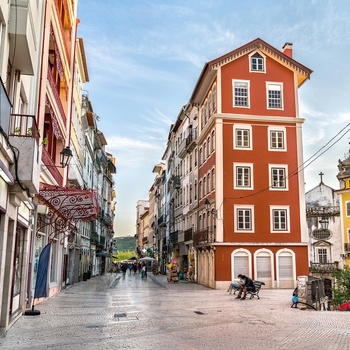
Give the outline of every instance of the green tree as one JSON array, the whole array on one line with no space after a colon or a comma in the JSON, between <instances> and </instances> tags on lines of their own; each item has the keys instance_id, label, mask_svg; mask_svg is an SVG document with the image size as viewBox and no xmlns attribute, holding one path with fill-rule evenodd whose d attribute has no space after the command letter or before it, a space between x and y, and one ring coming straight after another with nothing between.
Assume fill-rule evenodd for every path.
<instances>
[{"instance_id":1,"label":"green tree","mask_svg":"<svg viewBox=\"0 0 350 350\"><path fill-rule=\"evenodd\" d=\"M343 270L338 270L334 272L333 273L333 277L335 277L334 289L333 287L332 290L334 298L334 303L337 305L350 301L350 267L348 266L344 266Z\"/></svg>"},{"instance_id":2,"label":"green tree","mask_svg":"<svg viewBox=\"0 0 350 350\"><path fill-rule=\"evenodd\" d=\"M124 260L126 260L130 258L135 256L135 252L133 251L118 251L118 253L113 255L113 260L118 262Z\"/></svg>"}]
</instances>

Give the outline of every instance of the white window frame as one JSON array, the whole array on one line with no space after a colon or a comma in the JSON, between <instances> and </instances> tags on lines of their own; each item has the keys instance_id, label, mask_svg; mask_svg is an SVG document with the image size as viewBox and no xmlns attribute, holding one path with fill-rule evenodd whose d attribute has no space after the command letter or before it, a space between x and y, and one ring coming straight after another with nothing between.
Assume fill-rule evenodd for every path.
<instances>
[{"instance_id":1,"label":"white window frame","mask_svg":"<svg viewBox=\"0 0 350 350\"><path fill-rule=\"evenodd\" d=\"M273 191L288 191L289 187L288 176L288 165L284 164L269 164L269 189ZM277 186L274 184L273 175L274 170L283 170L284 174L284 182L285 186Z\"/></svg>"},{"instance_id":2,"label":"white window frame","mask_svg":"<svg viewBox=\"0 0 350 350\"><path fill-rule=\"evenodd\" d=\"M266 106L268 110L284 110L284 106L283 89L283 83L279 82L266 82ZM271 107L269 102L270 100L269 91L280 91L280 106L278 107L272 106ZM277 100L276 98L273 100Z\"/></svg>"},{"instance_id":3,"label":"white window frame","mask_svg":"<svg viewBox=\"0 0 350 350\"><path fill-rule=\"evenodd\" d=\"M255 231L254 209L254 205L234 205L234 232L245 233L254 233ZM238 228L239 222L238 218L239 220L238 212L240 211L245 211L250 213L250 227L248 228Z\"/></svg>"},{"instance_id":4,"label":"white window frame","mask_svg":"<svg viewBox=\"0 0 350 350\"><path fill-rule=\"evenodd\" d=\"M234 149L247 150L252 150L252 127L251 125L243 124L235 124L233 127L233 136L234 134L233 140L234 144L233 147ZM248 145L238 145L239 138L238 137L238 131L247 131L248 135Z\"/></svg>"},{"instance_id":5,"label":"white window frame","mask_svg":"<svg viewBox=\"0 0 350 350\"><path fill-rule=\"evenodd\" d=\"M248 80L232 80L232 89L233 103L233 107L236 108L250 108L250 81ZM240 85L246 84L247 95L246 100L247 98L247 104L243 105L237 104L235 103L236 99L236 92L235 87L236 89L236 84L242 84Z\"/></svg>"},{"instance_id":6,"label":"white window frame","mask_svg":"<svg viewBox=\"0 0 350 350\"><path fill-rule=\"evenodd\" d=\"M253 167L253 163L233 163L234 189L246 190L250 190L254 189L254 185ZM250 184L248 186L246 185L239 185L238 182L238 168L249 168L250 173L249 176L250 176L249 180Z\"/></svg>"},{"instance_id":7,"label":"white window frame","mask_svg":"<svg viewBox=\"0 0 350 350\"><path fill-rule=\"evenodd\" d=\"M249 56L249 71L253 73L266 73L266 56L259 51L253 51ZM253 57L257 52L261 57L263 61L263 65L262 69L253 69L253 65L252 63Z\"/></svg>"},{"instance_id":8,"label":"white window frame","mask_svg":"<svg viewBox=\"0 0 350 350\"><path fill-rule=\"evenodd\" d=\"M271 205L270 208L270 227L271 233L290 233L290 206L286 206L282 205L281 206ZM286 225L285 229L276 229L274 223L274 215L275 211L284 211L286 214L285 218L286 220Z\"/></svg>"},{"instance_id":9,"label":"white window frame","mask_svg":"<svg viewBox=\"0 0 350 350\"><path fill-rule=\"evenodd\" d=\"M280 152L286 152L287 150L286 133L286 129L285 127L277 126L269 126L268 129L268 149L269 151ZM272 133L283 133L283 137L282 135L283 141L283 146L281 147L273 147L272 140Z\"/></svg>"},{"instance_id":10,"label":"white window frame","mask_svg":"<svg viewBox=\"0 0 350 350\"><path fill-rule=\"evenodd\" d=\"M329 262L329 251L328 247L324 246L316 246L316 258L318 263L320 263L324 264ZM325 254L326 261L321 261L324 257L324 254L323 254L320 252L323 251L327 254ZM321 254L322 254L323 257L321 260L320 258Z\"/></svg>"}]
</instances>

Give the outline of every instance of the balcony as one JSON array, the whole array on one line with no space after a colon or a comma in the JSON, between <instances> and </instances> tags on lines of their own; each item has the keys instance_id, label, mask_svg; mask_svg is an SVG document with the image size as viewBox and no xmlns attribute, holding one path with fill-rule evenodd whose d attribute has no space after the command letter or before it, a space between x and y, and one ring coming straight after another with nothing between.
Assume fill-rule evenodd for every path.
<instances>
[{"instance_id":1,"label":"balcony","mask_svg":"<svg viewBox=\"0 0 350 350\"><path fill-rule=\"evenodd\" d=\"M92 232L94 233L91 233L90 240L91 243L99 243L99 236L96 232Z\"/></svg>"},{"instance_id":2,"label":"balcony","mask_svg":"<svg viewBox=\"0 0 350 350\"><path fill-rule=\"evenodd\" d=\"M192 152L195 147L197 143L197 128L193 128L189 133L189 134L186 140L186 149L188 153Z\"/></svg>"},{"instance_id":3,"label":"balcony","mask_svg":"<svg viewBox=\"0 0 350 350\"><path fill-rule=\"evenodd\" d=\"M169 236L170 243L177 243L178 241L178 231L173 231L175 232L171 232Z\"/></svg>"},{"instance_id":4,"label":"balcony","mask_svg":"<svg viewBox=\"0 0 350 350\"><path fill-rule=\"evenodd\" d=\"M166 216L165 214L161 216L158 218L158 225L159 227L167 225L166 224Z\"/></svg>"},{"instance_id":5,"label":"balcony","mask_svg":"<svg viewBox=\"0 0 350 350\"><path fill-rule=\"evenodd\" d=\"M182 159L184 159L187 153L190 153L195 148L197 139L197 128L188 128L187 130L188 136L182 140L182 141L178 147L178 156Z\"/></svg>"},{"instance_id":6,"label":"balcony","mask_svg":"<svg viewBox=\"0 0 350 350\"><path fill-rule=\"evenodd\" d=\"M90 242L96 244L97 246L104 247L105 245L105 237L103 236L98 235L96 232L93 232L90 237Z\"/></svg>"},{"instance_id":7,"label":"balcony","mask_svg":"<svg viewBox=\"0 0 350 350\"><path fill-rule=\"evenodd\" d=\"M175 175L173 179L173 185L174 189L177 189L181 188L181 181L180 176L176 175Z\"/></svg>"},{"instance_id":8,"label":"balcony","mask_svg":"<svg viewBox=\"0 0 350 350\"><path fill-rule=\"evenodd\" d=\"M10 41L9 57L13 58L12 65L24 75L34 75L34 63L36 48L35 48L37 39L33 24L38 22L37 13L37 6L34 2L26 0L11 1L10 11L9 28L8 30Z\"/></svg>"},{"instance_id":9,"label":"balcony","mask_svg":"<svg viewBox=\"0 0 350 350\"><path fill-rule=\"evenodd\" d=\"M17 169L13 168L11 172L14 177L19 179L19 180L24 187L28 188L31 193L36 194L39 190L39 163L37 153L38 155L39 141L39 133L34 114L33 115L12 114L10 118L9 138L12 145L13 146L18 149L18 160Z\"/></svg>"},{"instance_id":10,"label":"balcony","mask_svg":"<svg viewBox=\"0 0 350 350\"><path fill-rule=\"evenodd\" d=\"M338 269L338 262L328 263L315 263L311 262L310 265L310 272L323 273L327 273L335 271Z\"/></svg>"},{"instance_id":11,"label":"balcony","mask_svg":"<svg viewBox=\"0 0 350 350\"><path fill-rule=\"evenodd\" d=\"M193 228L191 228L184 231L184 241L187 242L185 241L189 241L193 240Z\"/></svg>"},{"instance_id":12,"label":"balcony","mask_svg":"<svg viewBox=\"0 0 350 350\"><path fill-rule=\"evenodd\" d=\"M108 226L110 226L112 224L112 220L110 215L108 214L104 214L103 219L104 223Z\"/></svg>"},{"instance_id":13,"label":"balcony","mask_svg":"<svg viewBox=\"0 0 350 350\"><path fill-rule=\"evenodd\" d=\"M215 242L215 233L212 227L204 229L194 232L193 237L193 245L196 246L202 246L209 245Z\"/></svg>"},{"instance_id":14,"label":"balcony","mask_svg":"<svg viewBox=\"0 0 350 350\"><path fill-rule=\"evenodd\" d=\"M178 147L178 157L182 159L186 156L187 152L187 139L185 139L187 138L183 139Z\"/></svg>"},{"instance_id":15,"label":"balcony","mask_svg":"<svg viewBox=\"0 0 350 350\"><path fill-rule=\"evenodd\" d=\"M51 174L52 175L59 186L63 186L63 177L59 170L58 170L57 166L53 160L45 147L42 147L42 162L47 168L47 169Z\"/></svg>"}]
</instances>

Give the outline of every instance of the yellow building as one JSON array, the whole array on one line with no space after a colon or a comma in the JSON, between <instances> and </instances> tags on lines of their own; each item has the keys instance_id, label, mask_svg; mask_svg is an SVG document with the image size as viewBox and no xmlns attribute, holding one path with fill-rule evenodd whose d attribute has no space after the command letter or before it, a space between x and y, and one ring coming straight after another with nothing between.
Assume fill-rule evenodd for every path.
<instances>
[{"instance_id":1,"label":"yellow building","mask_svg":"<svg viewBox=\"0 0 350 350\"><path fill-rule=\"evenodd\" d=\"M342 260L341 265L345 264L349 266L350 250L350 153L349 157L343 161L339 160L338 166L339 172L337 176L338 180L339 180L340 188L337 192L339 196L340 202L341 226L342 231L343 247L343 251L341 255Z\"/></svg>"}]
</instances>

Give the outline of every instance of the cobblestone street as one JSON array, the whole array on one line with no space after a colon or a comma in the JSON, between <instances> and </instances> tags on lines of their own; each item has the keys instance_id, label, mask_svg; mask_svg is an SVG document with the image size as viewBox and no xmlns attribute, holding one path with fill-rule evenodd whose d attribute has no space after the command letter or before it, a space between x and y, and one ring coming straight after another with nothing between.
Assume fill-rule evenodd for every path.
<instances>
[{"instance_id":1,"label":"cobblestone street","mask_svg":"<svg viewBox=\"0 0 350 350\"><path fill-rule=\"evenodd\" d=\"M350 313L290 309L292 290L278 290L262 289L260 293L261 299L238 300L221 290L214 290L195 284L182 281L178 283L167 283L166 276L154 276L150 273L147 280L142 280L138 274L134 275L106 274L77 284L35 307L42 313L38 316L24 316L9 330L4 338L0 338L0 349L12 349L109 349L227 349L232 348L265 350L270 349L318 349L348 349L350 342Z\"/></svg>"}]
</instances>

